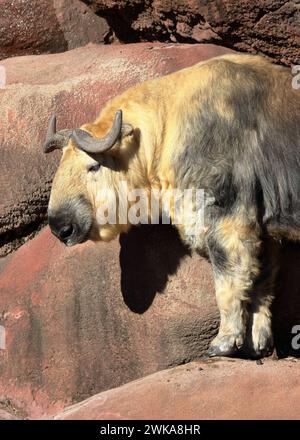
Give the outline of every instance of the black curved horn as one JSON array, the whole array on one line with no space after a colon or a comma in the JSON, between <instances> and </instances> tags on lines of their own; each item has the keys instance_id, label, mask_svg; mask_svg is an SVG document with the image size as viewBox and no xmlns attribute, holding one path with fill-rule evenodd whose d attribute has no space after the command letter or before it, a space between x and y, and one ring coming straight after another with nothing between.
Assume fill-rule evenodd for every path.
<instances>
[{"instance_id":1,"label":"black curved horn","mask_svg":"<svg viewBox=\"0 0 300 440\"><path fill-rule=\"evenodd\" d=\"M56 116L52 115L49 121L46 137L43 147L44 153L48 153L56 149L61 149L66 146L72 133L72 130L66 129L56 132Z\"/></svg>"},{"instance_id":2,"label":"black curved horn","mask_svg":"<svg viewBox=\"0 0 300 440\"><path fill-rule=\"evenodd\" d=\"M105 137L100 139L94 137L84 130L78 129L73 130L71 137L75 142L78 147L82 150L88 153L101 153L107 151L113 147L121 133L122 125L122 110L118 110L115 115L114 121L111 129Z\"/></svg>"}]
</instances>

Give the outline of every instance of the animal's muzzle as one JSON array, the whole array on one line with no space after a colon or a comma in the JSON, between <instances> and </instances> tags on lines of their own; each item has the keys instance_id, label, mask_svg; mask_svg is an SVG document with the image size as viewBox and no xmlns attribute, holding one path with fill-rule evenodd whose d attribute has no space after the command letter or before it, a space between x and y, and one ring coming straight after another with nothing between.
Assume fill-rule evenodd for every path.
<instances>
[{"instance_id":1,"label":"animal's muzzle","mask_svg":"<svg viewBox=\"0 0 300 440\"><path fill-rule=\"evenodd\" d=\"M75 233L76 235L76 227L74 224L70 224L62 225L60 221L55 218L49 217L49 225L53 234L60 239L63 243L67 244L74 236Z\"/></svg>"},{"instance_id":2,"label":"animal's muzzle","mask_svg":"<svg viewBox=\"0 0 300 440\"><path fill-rule=\"evenodd\" d=\"M53 234L61 241L68 246L71 246L86 241L89 237L90 232L92 225L92 217L90 207L87 201L82 199L67 203L56 210L48 210L48 223Z\"/></svg>"}]
</instances>

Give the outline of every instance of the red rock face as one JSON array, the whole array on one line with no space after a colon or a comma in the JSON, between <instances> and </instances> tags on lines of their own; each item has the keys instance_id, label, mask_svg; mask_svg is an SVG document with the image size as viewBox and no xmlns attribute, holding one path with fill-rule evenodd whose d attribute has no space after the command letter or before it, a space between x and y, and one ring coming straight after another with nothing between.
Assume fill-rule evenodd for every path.
<instances>
[{"instance_id":1,"label":"red rock face","mask_svg":"<svg viewBox=\"0 0 300 440\"><path fill-rule=\"evenodd\" d=\"M211 420L228 419L299 419L300 391L300 364L291 360L279 361L266 360L263 365L258 365L254 362L238 360L219 360L193 363L157 373L121 387L104 392L69 408L54 417L59 420L84 420L88 419L99 420L111 419L116 420L144 419L157 420L174 420L187 419L198 420L207 419Z\"/></svg>"},{"instance_id":2,"label":"red rock face","mask_svg":"<svg viewBox=\"0 0 300 440\"><path fill-rule=\"evenodd\" d=\"M300 13L297 1L243 0L238 2L234 0L215 0L211 1L197 0L156 0L149 2L141 0L51 0L32 0L30 9L25 0L0 0L1 9L0 28L0 59L19 55L61 52L85 45L89 42L108 43L120 41L126 43L141 42L215 43L239 50L251 52L261 52L275 60L287 64L299 64L300 26Z\"/></svg>"},{"instance_id":3,"label":"red rock face","mask_svg":"<svg viewBox=\"0 0 300 440\"><path fill-rule=\"evenodd\" d=\"M155 0L151 2L147 2L140 0L85 0L97 13L106 19L121 41L125 42L146 41L167 41L191 43L216 42L221 45L248 52L261 52L275 60L288 64L299 64L300 30L300 9L297 1L244 0L240 1L230 0L215 0L211 1L197 0L181 0L169 1Z\"/></svg>"},{"instance_id":4,"label":"red rock face","mask_svg":"<svg viewBox=\"0 0 300 440\"><path fill-rule=\"evenodd\" d=\"M1 261L0 290L0 323L6 330L6 348L0 351L0 395L9 400L14 408L21 410L23 417L39 417L55 413L66 406L102 391L165 368L187 362L203 354L218 326L218 313L213 292L213 282L209 264L197 255L191 256L188 251L181 243L175 231L170 226L152 226L134 229L128 234L109 244L98 244L88 243L72 248L66 248L46 229L36 238L22 247L14 254Z\"/></svg>"},{"instance_id":5,"label":"red rock face","mask_svg":"<svg viewBox=\"0 0 300 440\"><path fill-rule=\"evenodd\" d=\"M18 417L17 417L9 412L4 410L0 409L0 420L18 420Z\"/></svg>"},{"instance_id":6,"label":"red rock face","mask_svg":"<svg viewBox=\"0 0 300 440\"><path fill-rule=\"evenodd\" d=\"M0 260L0 324L5 330L5 349L0 349L0 403L8 401L13 413L21 417L38 418L52 415L73 403L157 371L197 359L205 352L218 327L218 313L215 301L212 275L209 263L188 251L181 243L175 230L167 226L152 225L133 229L126 235L110 243L87 243L68 249L51 235L48 228L13 254ZM172 372L161 375L163 381L150 381L149 387L132 386L128 394L116 391L102 408L89 406L87 412L67 412L66 418L104 417L145 418L158 417L158 410L164 418L222 417L256 417L266 404L266 413L261 413L261 418L277 416L281 407L284 393L289 399L299 395L297 374L292 373L288 363L272 363L273 368L260 370L254 362L236 361L234 366L229 359L224 373L222 364L216 377L214 363L206 370L204 383L201 374L192 376L186 373L169 386L167 382L172 379ZM274 309L274 325L276 346L280 356L300 355L300 350L293 351L291 346L292 326L299 325L300 303L299 245L283 250L281 271L279 275L280 287ZM150 396L146 404L141 404L142 395L147 392ZM153 405L153 400L160 395L160 405ZM273 398L278 406L267 404ZM176 392L176 402L171 397ZM173 406L164 404L169 400Z\"/></svg>"},{"instance_id":7,"label":"red rock face","mask_svg":"<svg viewBox=\"0 0 300 440\"><path fill-rule=\"evenodd\" d=\"M52 55L19 57L5 60L1 64L6 70L7 85L5 89L0 90L0 137L1 151L0 174L0 255L4 255L23 243L35 233L44 222L51 181L60 157L58 152L45 156L42 151L42 145L50 116L54 111L58 115L58 127L71 128L93 120L98 114L106 101L136 83L183 68L210 57L229 52L226 49L210 45L177 45L142 44L122 46L118 45L102 46L91 45L61 54Z\"/></svg>"},{"instance_id":8,"label":"red rock face","mask_svg":"<svg viewBox=\"0 0 300 440\"><path fill-rule=\"evenodd\" d=\"M1 15L0 18L0 59L21 55L62 52L71 49L82 46L90 42L99 43L108 42L110 30L108 25L104 19L95 15L85 4L78 0L30 0L30 8L27 0L0 0Z\"/></svg>"}]
</instances>

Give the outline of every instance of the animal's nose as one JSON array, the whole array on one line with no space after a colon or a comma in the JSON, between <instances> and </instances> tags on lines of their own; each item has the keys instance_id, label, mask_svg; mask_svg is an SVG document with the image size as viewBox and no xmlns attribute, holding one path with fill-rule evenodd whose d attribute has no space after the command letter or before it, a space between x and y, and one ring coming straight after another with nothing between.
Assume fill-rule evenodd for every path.
<instances>
[{"instance_id":1,"label":"animal's nose","mask_svg":"<svg viewBox=\"0 0 300 440\"><path fill-rule=\"evenodd\" d=\"M72 223L61 228L58 233L59 237L62 240L60 241L66 242L72 235L74 231L74 225L73 227Z\"/></svg>"},{"instance_id":2,"label":"animal's nose","mask_svg":"<svg viewBox=\"0 0 300 440\"><path fill-rule=\"evenodd\" d=\"M67 220L66 218L59 216L48 215L48 219L49 225L53 234L66 244L71 237L75 234L75 225Z\"/></svg>"}]
</instances>

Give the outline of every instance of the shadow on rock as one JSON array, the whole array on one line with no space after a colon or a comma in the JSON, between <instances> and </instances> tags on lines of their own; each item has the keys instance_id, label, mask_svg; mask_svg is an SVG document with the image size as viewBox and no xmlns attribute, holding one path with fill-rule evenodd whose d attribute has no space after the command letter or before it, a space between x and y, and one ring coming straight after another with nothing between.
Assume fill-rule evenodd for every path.
<instances>
[{"instance_id":1,"label":"shadow on rock","mask_svg":"<svg viewBox=\"0 0 300 440\"><path fill-rule=\"evenodd\" d=\"M155 297L156 293L162 293L168 281L170 275L175 274L182 258L190 253L189 249L184 245L180 239L176 229L168 225L144 225L139 227L135 227L130 230L128 234L121 234L120 241L121 248L120 252L121 284L122 295L127 306L135 313L144 313L151 305Z\"/></svg>"},{"instance_id":2,"label":"shadow on rock","mask_svg":"<svg viewBox=\"0 0 300 440\"><path fill-rule=\"evenodd\" d=\"M164 291L170 275L175 274L183 257L190 255L190 251L182 242L175 228L167 225L145 225L131 229L128 234L122 234L120 238L120 246L121 288L124 301L131 311L142 314L151 306L156 294ZM273 307L273 326L275 345L278 357L295 356L300 358L300 348L292 345L292 341L296 334L292 332L293 327L300 324L300 245L293 243L287 243L282 245L280 256L280 267L277 279L277 292Z\"/></svg>"}]
</instances>

